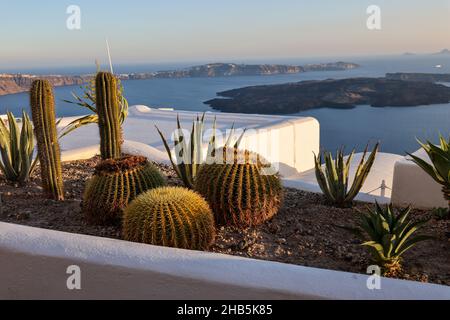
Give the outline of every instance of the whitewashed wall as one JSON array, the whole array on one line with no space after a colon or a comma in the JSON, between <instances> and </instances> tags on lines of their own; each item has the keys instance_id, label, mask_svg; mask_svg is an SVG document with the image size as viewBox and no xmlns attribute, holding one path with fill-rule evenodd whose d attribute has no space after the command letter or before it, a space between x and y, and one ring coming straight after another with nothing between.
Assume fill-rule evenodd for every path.
<instances>
[{"instance_id":1,"label":"whitewashed wall","mask_svg":"<svg viewBox=\"0 0 450 320\"><path fill-rule=\"evenodd\" d=\"M260 261L225 255L152 246L102 238L58 232L9 224L0 223L0 299L263 299L450 299L450 287L389 279L381 279L381 290L368 290L366 284L367 276L363 275L304 267L264 261ZM66 285L67 277L66 270L71 264L81 267L81 290L68 290Z\"/></svg>"}]
</instances>

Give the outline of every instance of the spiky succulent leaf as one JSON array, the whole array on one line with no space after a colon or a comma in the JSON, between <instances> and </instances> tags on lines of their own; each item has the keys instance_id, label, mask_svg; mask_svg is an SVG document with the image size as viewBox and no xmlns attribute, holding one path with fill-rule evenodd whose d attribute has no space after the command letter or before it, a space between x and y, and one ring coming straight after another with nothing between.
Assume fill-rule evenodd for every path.
<instances>
[{"instance_id":1,"label":"spiky succulent leaf","mask_svg":"<svg viewBox=\"0 0 450 320\"><path fill-rule=\"evenodd\" d=\"M420 221L414 222L408 218L411 208L406 208L396 213L391 203L383 209L377 202L374 210L370 210L366 213L361 215L359 226L359 232L354 233L363 241L361 245L370 248L376 262L387 268L393 268L393 261L397 268L401 257L406 251L415 246L419 242L431 239L431 237L424 235L415 235L424 226L427 221Z\"/></svg>"},{"instance_id":2,"label":"spiky succulent leaf","mask_svg":"<svg viewBox=\"0 0 450 320\"><path fill-rule=\"evenodd\" d=\"M31 121L28 115L25 111L22 111L21 128L20 130L16 119L12 113L8 112L7 114L8 128L2 119L0 119L0 153L1 157L0 164L0 170L8 181L15 182L22 184L28 181L29 175L33 172L37 159L33 160L33 155L35 146L33 129Z\"/></svg>"},{"instance_id":3,"label":"spiky succulent leaf","mask_svg":"<svg viewBox=\"0 0 450 320\"><path fill-rule=\"evenodd\" d=\"M361 189L373 165L378 150L379 144L377 143L374 148L374 149L366 161L366 156L368 149L367 145L356 171L352 184L349 191L349 175L351 163L355 153L354 149L345 161L344 157L344 149L339 149L336 154L336 159L334 159L331 153L326 151L318 156L314 154L315 162L315 172L317 181L322 191L328 200L337 206L343 207L351 205L354 199ZM322 166L322 155L324 159L324 169Z\"/></svg>"}]
</instances>

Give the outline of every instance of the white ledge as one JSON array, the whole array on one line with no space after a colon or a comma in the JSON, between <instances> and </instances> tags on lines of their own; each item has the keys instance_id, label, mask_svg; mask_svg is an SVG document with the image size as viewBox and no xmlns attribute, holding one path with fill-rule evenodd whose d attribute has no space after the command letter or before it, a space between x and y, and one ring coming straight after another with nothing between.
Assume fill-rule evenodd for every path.
<instances>
[{"instance_id":1,"label":"white ledge","mask_svg":"<svg viewBox=\"0 0 450 320\"><path fill-rule=\"evenodd\" d=\"M0 299L43 299L52 298L73 299L77 298L94 299L272 299L450 299L450 288L445 286L382 278L380 290L369 290L366 286L367 276L363 275L248 259L219 254L159 247L116 240L40 229L4 223L0 223L0 288ZM71 265L79 265L82 273L82 291L71 291L66 288L66 268Z\"/></svg>"}]
</instances>

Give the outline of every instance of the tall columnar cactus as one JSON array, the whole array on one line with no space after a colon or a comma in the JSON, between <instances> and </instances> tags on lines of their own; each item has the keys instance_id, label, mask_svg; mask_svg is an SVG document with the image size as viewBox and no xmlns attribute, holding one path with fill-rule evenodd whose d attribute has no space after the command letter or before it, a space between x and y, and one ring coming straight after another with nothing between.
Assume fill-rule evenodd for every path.
<instances>
[{"instance_id":1,"label":"tall columnar cactus","mask_svg":"<svg viewBox=\"0 0 450 320\"><path fill-rule=\"evenodd\" d=\"M193 191L179 187L167 187L163 188L157 188L142 194L127 207L124 213L123 228L123 234L125 239L131 241L194 250L204 250L208 248L213 241L215 236L214 220L213 215L206 201L199 195Z\"/></svg>"},{"instance_id":2,"label":"tall columnar cactus","mask_svg":"<svg viewBox=\"0 0 450 320\"><path fill-rule=\"evenodd\" d=\"M116 224L121 221L123 210L128 204L141 193L153 188L164 186L166 182L156 167L149 163L145 157L130 156L125 158L104 160L96 167L94 176L89 181L85 189L83 205L83 211L88 223L95 224Z\"/></svg>"},{"instance_id":3,"label":"tall columnar cactus","mask_svg":"<svg viewBox=\"0 0 450 320\"><path fill-rule=\"evenodd\" d=\"M100 146L101 155L102 159L115 159L121 157L121 151L122 135L120 119L121 119L121 111L119 99L119 95L117 81L113 74L105 72L98 72L96 79L96 103L98 115L98 121L101 141Z\"/></svg>"},{"instance_id":4,"label":"tall columnar cactus","mask_svg":"<svg viewBox=\"0 0 450 320\"><path fill-rule=\"evenodd\" d=\"M46 80L37 80L33 82L30 92L30 102L34 127L38 150L38 155L40 163L43 189L49 197L55 200L64 200L64 193L60 153L55 120L55 111L53 90L51 84Z\"/></svg>"},{"instance_id":5,"label":"tall columnar cactus","mask_svg":"<svg viewBox=\"0 0 450 320\"><path fill-rule=\"evenodd\" d=\"M267 174L268 165L263 158L256 154L248 151L239 151L233 148L217 149L216 155L222 153L225 157L216 160L214 164L204 164L200 168L195 181L195 188L209 203L214 213L216 225L232 225L240 227L254 226L260 224L274 216L278 211L281 205L283 197L283 191L279 177L274 174Z\"/></svg>"}]
</instances>

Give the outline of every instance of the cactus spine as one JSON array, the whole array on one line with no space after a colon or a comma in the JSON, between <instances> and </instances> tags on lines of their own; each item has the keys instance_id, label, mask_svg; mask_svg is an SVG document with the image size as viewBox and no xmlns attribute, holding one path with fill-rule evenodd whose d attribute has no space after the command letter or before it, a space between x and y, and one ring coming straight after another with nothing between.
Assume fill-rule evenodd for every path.
<instances>
[{"instance_id":1,"label":"cactus spine","mask_svg":"<svg viewBox=\"0 0 450 320\"><path fill-rule=\"evenodd\" d=\"M101 155L102 159L115 159L121 157L121 151L122 135L120 121L120 107L118 94L117 81L113 74L105 72L98 72L96 79L96 103L99 121L99 128L101 141L100 146Z\"/></svg>"},{"instance_id":2,"label":"cactus spine","mask_svg":"<svg viewBox=\"0 0 450 320\"><path fill-rule=\"evenodd\" d=\"M215 236L214 220L213 215L206 201L199 195L193 191L179 187L166 187L164 188L157 188L142 194L127 207L124 212L123 233L125 239L131 241L194 250L204 250L208 248L213 241Z\"/></svg>"},{"instance_id":3,"label":"cactus spine","mask_svg":"<svg viewBox=\"0 0 450 320\"><path fill-rule=\"evenodd\" d=\"M274 174L267 174L266 170L268 166L264 159L257 154L251 152L225 148L223 150L224 158L213 164L205 164L201 166L195 181L195 188L209 203L214 213L217 225L231 225L239 227L245 227L258 225L274 216L278 211L281 205L283 197L283 190L278 176ZM217 154L222 152L218 150Z\"/></svg>"},{"instance_id":4,"label":"cactus spine","mask_svg":"<svg viewBox=\"0 0 450 320\"><path fill-rule=\"evenodd\" d=\"M64 193L59 145L57 135L55 120L55 112L53 90L49 81L45 80L35 80L32 85L30 92L30 102L34 127L38 150L38 155L40 163L42 183L44 191L51 198L55 200L64 200Z\"/></svg>"},{"instance_id":5,"label":"cactus spine","mask_svg":"<svg viewBox=\"0 0 450 320\"><path fill-rule=\"evenodd\" d=\"M89 180L84 193L83 211L88 223L101 225L108 224L116 224L121 221L123 210L128 204L141 193L149 189L164 186L166 182L156 167L149 163L145 157L130 156L125 158L104 160L96 167L94 176Z\"/></svg>"}]
</instances>

